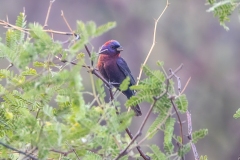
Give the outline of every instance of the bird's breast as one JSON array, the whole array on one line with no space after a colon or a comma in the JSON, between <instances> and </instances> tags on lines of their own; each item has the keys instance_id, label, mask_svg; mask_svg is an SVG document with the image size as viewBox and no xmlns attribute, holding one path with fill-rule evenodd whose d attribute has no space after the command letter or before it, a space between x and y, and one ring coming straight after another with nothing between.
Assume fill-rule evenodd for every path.
<instances>
[{"instance_id":1,"label":"bird's breast","mask_svg":"<svg viewBox=\"0 0 240 160\"><path fill-rule=\"evenodd\" d=\"M118 88L119 86L126 77L123 73L119 68L117 64L117 59L118 57L111 58L101 57L100 55L98 62L98 68L100 72L106 80L110 81L108 82L117 83L114 86Z\"/></svg>"}]
</instances>

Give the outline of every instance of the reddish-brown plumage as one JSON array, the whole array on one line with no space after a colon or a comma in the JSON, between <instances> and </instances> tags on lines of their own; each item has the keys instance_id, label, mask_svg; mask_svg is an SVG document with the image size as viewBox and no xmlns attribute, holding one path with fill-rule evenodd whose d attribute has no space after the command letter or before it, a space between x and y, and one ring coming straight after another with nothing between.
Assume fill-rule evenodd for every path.
<instances>
[{"instance_id":1,"label":"reddish-brown plumage","mask_svg":"<svg viewBox=\"0 0 240 160\"><path fill-rule=\"evenodd\" d=\"M97 65L100 72L104 78L108 81L113 84L114 87L119 88L120 85L124 79L128 76L130 79L130 86L135 84L135 81L132 75L130 70L127 65L127 64L124 59L120 56L120 51L122 51L122 49L120 45L117 41L113 40L109 40L111 41L108 41L102 46ZM128 88L125 92L124 90L123 93L127 98L129 98L134 95L134 91L133 91ZM130 107L135 111L137 117L138 116L142 115L142 114L139 106L137 104L137 106Z\"/></svg>"}]
</instances>

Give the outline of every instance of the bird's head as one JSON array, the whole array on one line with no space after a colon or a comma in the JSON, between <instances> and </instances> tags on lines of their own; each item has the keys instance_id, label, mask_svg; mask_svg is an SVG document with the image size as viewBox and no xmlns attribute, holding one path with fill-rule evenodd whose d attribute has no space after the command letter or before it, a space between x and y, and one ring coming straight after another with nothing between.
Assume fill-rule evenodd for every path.
<instances>
[{"instance_id":1,"label":"bird's head","mask_svg":"<svg viewBox=\"0 0 240 160\"><path fill-rule=\"evenodd\" d=\"M102 54L112 56L119 54L122 50L123 52L123 50L119 42L115 40L110 40L108 41L101 47L99 55L100 54Z\"/></svg>"}]
</instances>

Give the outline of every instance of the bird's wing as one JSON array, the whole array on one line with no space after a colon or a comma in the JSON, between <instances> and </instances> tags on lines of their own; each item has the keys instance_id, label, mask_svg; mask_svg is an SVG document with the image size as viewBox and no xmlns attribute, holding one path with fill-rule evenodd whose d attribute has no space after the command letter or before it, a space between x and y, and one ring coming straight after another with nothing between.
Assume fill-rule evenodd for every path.
<instances>
[{"instance_id":1,"label":"bird's wing","mask_svg":"<svg viewBox=\"0 0 240 160\"><path fill-rule=\"evenodd\" d=\"M136 83L134 79L128 66L126 62L123 58L119 57L117 60L117 64L120 69L124 74L127 78L127 75L130 79L130 84L133 85Z\"/></svg>"}]
</instances>

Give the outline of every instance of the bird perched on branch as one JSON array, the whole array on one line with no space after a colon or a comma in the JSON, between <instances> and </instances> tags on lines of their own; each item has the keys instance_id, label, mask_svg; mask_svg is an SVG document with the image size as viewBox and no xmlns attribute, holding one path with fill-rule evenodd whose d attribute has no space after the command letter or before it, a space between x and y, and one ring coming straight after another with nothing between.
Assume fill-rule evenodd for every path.
<instances>
[{"instance_id":1,"label":"bird perched on branch","mask_svg":"<svg viewBox=\"0 0 240 160\"><path fill-rule=\"evenodd\" d=\"M100 72L103 77L108 81L115 87L116 87L118 90L120 85L126 77L130 77L130 83L128 89L122 92L128 99L134 95L134 91L129 89L130 86L135 84L135 81L127 64L125 60L120 56L120 52L123 51L123 50L119 42L115 40L109 40L102 46L99 55L98 63L97 65ZM136 116L141 116L142 114L139 105L137 105L130 108L134 110Z\"/></svg>"}]
</instances>

